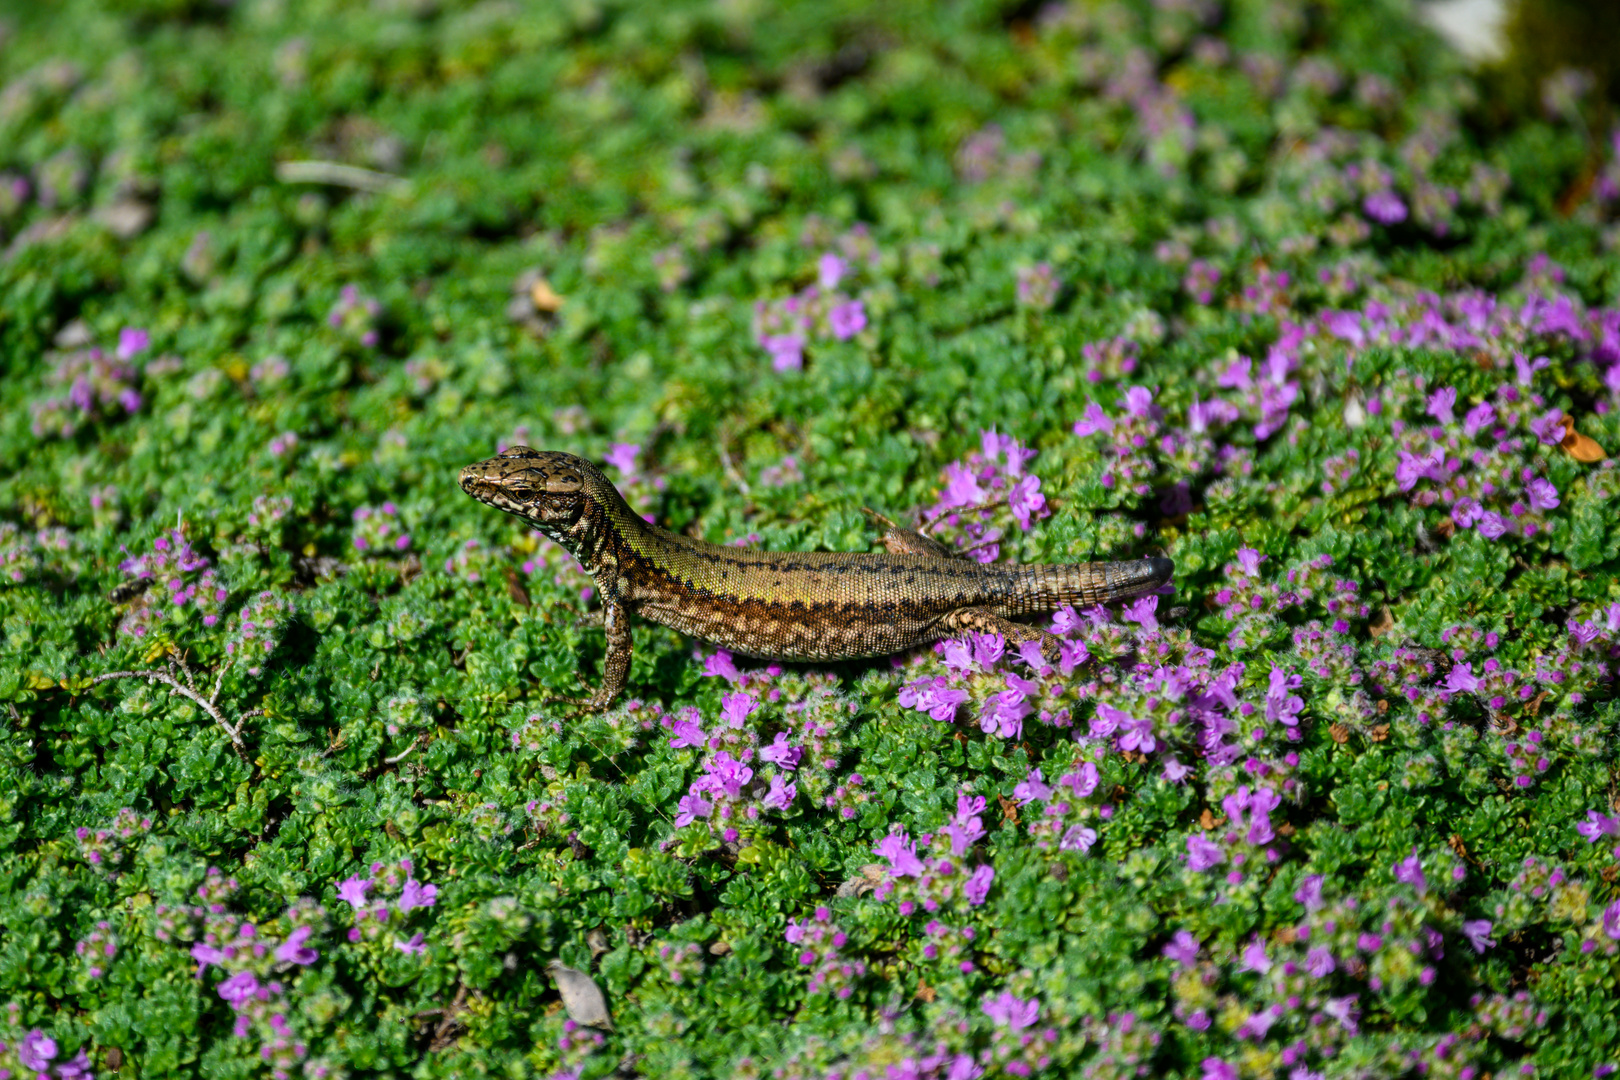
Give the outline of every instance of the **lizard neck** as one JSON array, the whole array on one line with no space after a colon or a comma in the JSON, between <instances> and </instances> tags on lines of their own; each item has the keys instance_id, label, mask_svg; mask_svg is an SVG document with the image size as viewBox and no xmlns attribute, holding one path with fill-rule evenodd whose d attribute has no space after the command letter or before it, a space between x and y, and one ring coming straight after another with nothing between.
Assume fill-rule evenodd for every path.
<instances>
[{"instance_id":1,"label":"lizard neck","mask_svg":"<svg viewBox=\"0 0 1620 1080\"><path fill-rule=\"evenodd\" d=\"M605 590L616 581L625 562L648 549L655 535L666 532L648 523L632 510L614 486L605 481L589 486L579 518L571 525L561 529L542 529L553 539L569 550L580 562L584 570L595 578Z\"/></svg>"}]
</instances>

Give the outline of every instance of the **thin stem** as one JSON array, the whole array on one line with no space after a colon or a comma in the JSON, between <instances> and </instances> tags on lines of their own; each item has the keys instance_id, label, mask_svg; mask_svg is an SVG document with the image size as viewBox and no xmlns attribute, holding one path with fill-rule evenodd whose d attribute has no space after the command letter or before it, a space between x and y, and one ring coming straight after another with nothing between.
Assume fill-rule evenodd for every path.
<instances>
[{"instance_id":1,"label":"thin stem","mask_svg":"<svg viewBox=\"0 0 1620 1080\"><path fill-rule=\"evenodd\" d=\"M302 183L321 184L375 193L385 193L402 191L409 186L407 181L391 175L355 166L320 160L282 161L276 165L275 174L278 181L289 184Z\"/></svg>"},{"instance_id":2,"label":"thin stem","mask_svg":"<svg viewBox=\"0 0 1620 1080\"><path fill-rule=\"evenodd\" d=\"M928 531L952 515L973 513L991 509L1003 504L1007 501L1005 496L1000 496L972 505L945 509L933 518L919 525L917 531L924 536L928 535Z\"/></svg>"},{"instance_id":3,"label":"thin stem","mask_svg":"<svg viewBox=\"0 0 1620 1080\"><path fill-rule=\"evenodd\" d=\"M104 674L92 679L92 684L123 678L143 678L162 683L191 700L208 713L229 737L239 757L247 764L252 765L246 746L239 733L224 717L212 701L205 699L195 690L183 684L168 673L156 670L142 671L123 671Z\"/></svg>"},{"instance_id":4,"label":"thin stem","mask_svg":"<svg viewBox=\"0 0 1620 1080\"><path fill-rule=\"evenodd\" d=\"M409 747L394 757L384 758L384 763L390 765L396 764L403 760L422 745L425 740L426 736L419 736L413 741Z\"/></svg>"}]
</instances>

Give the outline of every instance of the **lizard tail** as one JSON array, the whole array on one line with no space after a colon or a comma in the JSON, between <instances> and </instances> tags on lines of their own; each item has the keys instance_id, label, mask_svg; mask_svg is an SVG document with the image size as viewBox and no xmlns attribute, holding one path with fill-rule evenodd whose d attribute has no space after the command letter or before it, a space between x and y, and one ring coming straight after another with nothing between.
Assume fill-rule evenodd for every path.
<instances>
[{"instance_id":1,"label":"lizard tail","mask_svg":"<svg viewBox=\"0 0 1620 1080\"><path fill-rule=\"evenodd\" d=\"M1148 594L1170 581L1174 573L1174 561L1163 557L1151 557L1137 560L1072 564L1036 565L1024 567L1026 596L1041 601L1040 611L1048 611L1064 605L1089 606L1104 603L1116 603Z\"/></svg>"}]
</instances>

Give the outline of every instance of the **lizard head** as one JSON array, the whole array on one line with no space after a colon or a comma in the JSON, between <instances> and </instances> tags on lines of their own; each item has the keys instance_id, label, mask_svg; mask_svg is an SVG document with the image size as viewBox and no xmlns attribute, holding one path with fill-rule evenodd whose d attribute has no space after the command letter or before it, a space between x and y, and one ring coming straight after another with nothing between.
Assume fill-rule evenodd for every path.
<instances>
[{"instance_id":1,"label":"lizard head","mask_svg":"<svg viewBox=\"0 0 1620 1080\"><path fill-rule=\"evenodd\" d=\"M565 533L581 518L594 485L608 483L599 471L583 458L557 451L543 451L515 445L495 457L464 467L458 481L465 492L480 501L521 518L552 539L566 544Z\"/></svg>"}]
</instances>

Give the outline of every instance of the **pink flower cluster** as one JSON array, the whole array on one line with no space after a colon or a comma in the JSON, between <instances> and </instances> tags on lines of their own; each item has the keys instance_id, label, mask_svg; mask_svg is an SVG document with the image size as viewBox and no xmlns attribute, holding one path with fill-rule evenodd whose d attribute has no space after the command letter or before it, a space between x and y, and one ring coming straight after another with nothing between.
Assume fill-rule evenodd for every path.
<instances>
[{"instance_id":1,"label":"pink flower cluster","mask_svg":"<svg viewBox=\"0 0 1620 1080\"><path fill-rule=\"evenodd\" d=\"M124 870L134 851L152 829L152 819L124 806L106 827L94 829L82 826L75 830L80 856L86 863L110 877L115 876Z\"/></svg>"},{"instance_id":2,"label":"pink flower cluster","mask_svg":"<svg viewBox=\"0 0 1620 1080\"><path fill-rule=\"evenodd\" d=\"M355 508L351 515L354 522L351 543L356 552L367 555L374 554L403 553L411 549L412 537L399 518L398 507L390 500L376 507L362 506Z\"/></svg>"},{"instance_id":3,"label":"pink flower cluster","mask_svg":"<svg viewBox=\"0 0 1620 1080\"><path fill-rule=\"evenodd\" d=\"M39 1080L94 1080L95 1075L86 1050L82 1048L70 1060L58 1061L61 1050L56 1040L40 1028L35 1027L18 1037L7 1036L0 1040L0 1075ZM17 1030L20 1006L13 1002L7 1005L8 1029Z\"/></svg>"},{"instance_id":4,"label":"pink flower cluster","mask_svg":"<svg viewBox=\"0 0 1620 1080\"><path fill-rule=\"evenodd\" d=\"M1009 516L1025 532L1037 521L1050 515L1039 477L1026 470L1037 451L1020 445L1014 437L998 433L992 428L981 433L980 449L945 467L945 486L938 501L922 514L932 527L938 525L941 541L981 563L994 562L1000 555L1000 542L1005 532L999 523Z\"/></svg>"},{"instance_id":5,"label":"pink flower cluster","mask_svg":"<svg viewBox=\"0 0 1620 1080\"><path fill-rule=\"evenodd\" d=\"M375 348L379 342L379 325L382 313L382 305L375 298L360 292L357 286L350 284L342 287L339 299L328 313L327 324L345 338L351 340L368 349Z\"/></svg>"},{"instance_id":6,"label":"pink flower cluster","mask_svg":"<svg viewBox=\"0 0 1620 1080\"><path fill-rule=\"evenodd\" d=\"M288 1080L309 1051L294 1027L283 976L292 979L298 969L316 963L321 953L312 943L325 929L325 911L313 902L299 901L287 909L273 932L231 911L229 904L240 887L235 879L226 879L217 868L209 868L205 882L197 888L198 905L176 908L157 904L152 915L154 937L161 941L190 941L199 979L212 967L225 974L215 990L236 1015L233 1033L239 1039L256 1038L258 1055L275 1080Z\"/></svg>"},{"instance_id":7,"label":"pink flower cluster","mask_svg":"<svg viewBox=\"0 0 1620 1080\"><path fill-rule=\"evenodd\" d=\"M711 725L713 734L703 731L695 708L663 719L672 734L670 745L676 749L693 748L705 751L702 761L703 773L689 785L688 794L680 800L675 826L682 829L700 820L707 822L710 835L726 842L735 842L763 811L787 812L799 795L794 778L805 749L791 742L787 731L778 731L771 743L763 745L749 718L761 703L745 690L723 695L720 718ZM753 764L756 760L765 766L757 776Z\"/></svg>"},{"instance_id":8,"label":"pink flower cluster","mask_svg":"<svg viewBox=\"0 0 1620 1080\"><path fill-rule=\"evenodd\" d=\"M296 604L291 596L278 590L264 590L248 600L236 617L225 645L227 657L246 662L248 674L256 677L262 673L262 666L280 642L296 613Z\"/></svg>"},{"instance_id":9,"label":"pink flower cluster","mask_svg":"<svg viewBox=\"0 0 1620 1080\"><path fill-rule=\"evenodd\" d=\"M119 624L119 631L141 639L154 632L175 632L186 627L194 619L207 629L216 625L229 594L227 588L206 557L197 552L187 540L183 526L159 534L153 541L151 551L131 556L126 546L119 547L129 557L119 564L119 569L136 580L147 582L147 588L134 602Z\"/></svg>"},{"instance_id":10,"label":"pink flower cluster","mask_svg":"<svg viewBox=\"0 0 1620 1080\"><path fill-rule=\"evenodd\" d=\"M425 934L421 929L410 934L411 913L436 906L438 889L436 885L422 883L413 876L414 866L412 860L405 858L392 863L375 862L370 865L368 876L353 875L338 885L336 894L339 900L349 905L353 924L346 934L351 943L368 942L387 947L410 956L420 955L426 951Z\"/></svg>"},{"instance_id":11,"label":"pink flower cluster","mask_svg":"<svg viewBox=\"0 0 1620 1080\"><path fill-rule=\"evenodd\" d=\"M63 388L62 396L37 400L32 407L32 433L39 438L71 438L82 426L138 412L144 400L139 392L140 374L136 360L149 347L149 336L143 329L127 328L121 331L118 346L110 353L99 346L50 354L51 369L47 378L51 386Z\"/></svg>"},{"instance_id":12,"label":"pink flower cluster","mask_svg":"<svg viewBox=\"0 0 1620 1080\"><path fill-rule=\"evenodd\" d=\"M817 282L792 295L772 301L758 300L754 308L754 336L759 346L771 357L773 368L779 372L802 369L805 347L817 340L834 339L847 342L868 327L867 298L864 293L850 294L845 283L859 274L875 268L880 256L865 226L859 225L832 240L837 250L824 251L816 265Z\"/></svg>"},{"instance_id":13,"label":"pink flower cluster","mask_svg":"<svg viewBox=\"0 0 1620 1080\"><path fill-rule=\"evenodd\" d=\"M98 922L88 935L75 943L75 953L83 960L87 977L93 980L103 978L108 964L118 955L118 942L109 922L103 920Z\"/></svg>"},{"instance_id":14,"label":"pink flower cluster","mask_svg":"<svg viewBox=\"0 0 1620 1080\"><path fill-rule=\"evenodd\" d=\"M784 935L786 941L798 949L797 960L800 966L809 970L810 974L807 991L811 996L826 995L839 1000L848 999L867 972L867 965L862 960L845 958L841 953L848 944L847 934L833 921L830 909L825 906L819 906L807 920L790 919Z\"/></svg>"},{"instance_id":15,"label":"pink flower cluster","mask_svg":"<svg viewBox=\"0 0 1620 1080\"><path fill-rule=\"evenodd\" d=\"M986 833L982 818L986 799L962 793L958 798L955 815L936 833L924 834L915 842L902 827L892 831L872 849L888 863L886 878L872 894L879 900L893 900L902 915L910 916L919 910L932 914L949 907L972 908L985 904L996 875L990 862L973 862L983 855L974 846ZM971 961L961 962L962 971L972 971Z\"/></svg>"}]
</instances>

